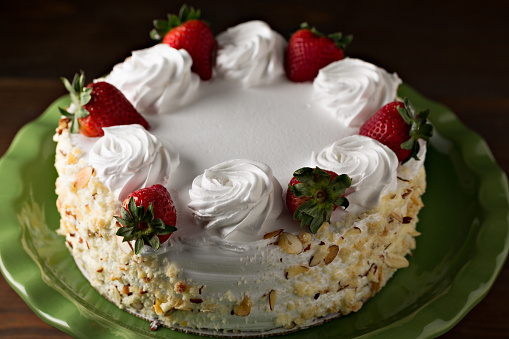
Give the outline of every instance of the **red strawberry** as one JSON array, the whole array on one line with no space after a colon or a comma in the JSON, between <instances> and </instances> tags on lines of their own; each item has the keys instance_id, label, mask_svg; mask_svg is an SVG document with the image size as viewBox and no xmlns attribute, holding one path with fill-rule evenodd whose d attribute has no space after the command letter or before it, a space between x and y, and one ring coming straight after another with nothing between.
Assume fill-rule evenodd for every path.
<instances>
[{"instance_id":1,"label":"red strawberry","mask_svg":"<svg viewBox=\"0 0 509 339\"><path fill-rule=\"evenodd\" d=\"M301 222L301 228L310 224L310 229L314 234L318 230L324 221L329 221L333 210L339 206L348 207L349 202L344 196L345 191L351 184L351 178L345 174L339 175L335 172L314 168L316 169L305 167L294 172L294 176L290 181L288 188L286 199L287 206L294 219Z\"/></svg>"},{"instance_id":2,"label":"red strawberry","mask_svg":"<svg viewBox=\"0 0 509 339\"><path fill-rule=\"evenodd\" d=\"M195 10L193 7L189 8L185 5L183 5L178 16L171 14L168 15L168 20L154 20L154 29L150 32L152 39L160 41L176 49L185 49L192 56L193 64L191 70L199 75L202 80L209 80L212 76L212 69L214 58L215 39L209 27L204 21L200 20L200 10Z\"/></svg>"},{"instance_id":3,"label":"red strawberry","mask_svg":"<svg viewBox=\"0 0 509 339\"><path fill-rule=\"evenodd\" d=\"M395 152L399 161L405 162L411 158L418 160L419 144L417 139L424 139L427 143L432 135L432 125L426 122L430 110L426 110L417 114L407 98L403 102L392 102L382 107L361 126L358 134L370 137L377 140L388 147Z\"/></svg>"},{"instance_id":4,"label":"red strawberry","mask_svg":"<svg viewBox=\"0 0 509 339\"><path fill-rule=\"evenodd\" d=\"M296 82L312 81L317 76L320 69L335 61L342 59L344 55L343 51L352 40L352 36L344 36L340 33L330 34L326 36L318 31L314 28L310 29L307 23L303 23L300 29L292 35L289 41L286 54L285 66L286 74L289 80Z\"/></svg>"},{"instance_id":5,"label":"red strawberry","mask_svg":"<svg viewBox=\"0 0 509 339\"><path fill-rule=\"evenodd\" d=\"M117 232L118 236L124 237L123 241L129 241L136 240L135 247L135 253L138 254L142 251L144 245L149 245L159 250L160 243L164 243L170 237L172 232L176 231L176 211L173 202L169 193L165 187L160 184L140 189L132 193L124 200L120 213L120 217L115 216L118 222L122 225Z\"/></svg>"},{"instance_id":6,"label":"red strawberry","mask_svg":"<svg viewBox=\"0 0 509 339\"><path fill-rule=\"evenodd\" d=\"M61 113L72 120L71 129L71 133L80 133L90 137L96 137L104 135L103 127L132 124L139 124L147 129L151 128L148 123L118 89L112 85L106 82L100 82L92 83L84 89L84 75L82 71L80 75L76 74L73 79L72 84L66 79L62 78L64 85L70 93L71 100L75 107L75 113L69 113L65 109L59 108Z\"/></svg>"}]
</instances>

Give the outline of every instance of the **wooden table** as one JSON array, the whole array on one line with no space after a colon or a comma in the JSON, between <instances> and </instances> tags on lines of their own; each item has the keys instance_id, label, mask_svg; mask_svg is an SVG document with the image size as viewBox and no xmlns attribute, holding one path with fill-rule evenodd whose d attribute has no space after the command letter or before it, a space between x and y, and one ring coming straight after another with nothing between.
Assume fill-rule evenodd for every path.
<instances>
[{"instance_id":1,"label":"wooden table","mask_svg":"<svg viewBox=\"0 0 509 339\"><path fill-rule=\"evenodd\" d=\"M397 71L401 78L427 97L449 106L466 125L483 136L491 148L496 159L505 172L509 173L509 142L507 130L509 126L509 50L507 46L509 39L509 2L488 0L481 3L473 1L428 1L423 4L410 4L406 1L340 2L332 6L323 1L259 1L239 4L235 1L196 1L191 4L202 9L203 16L211 23L215 34L228 27L250 19L261 19L266 21L276 30L287 36L303 21L309 22L325 32L341 31L354 35L354 42L347 51L347 55L371 61L392 72ZM36 117L55 99L65 93L58 77L71 77L78 69L84 69L91 80L105 73L132 50L150 46L148 33L153 18L164 18L168 11L176 12L181 4L164 1L139 2L118 0L105 2L94 0L83 2L50 0L29 5L25 2L4 0L0 4L0 156L4 153L19 128ZM456 326L441 338L509 338L509 265L506 264L488 295ZM1 277L0 282L0 337L17 338L58 338L68 336L41 321Z\"/></svg>"}]
</instances>

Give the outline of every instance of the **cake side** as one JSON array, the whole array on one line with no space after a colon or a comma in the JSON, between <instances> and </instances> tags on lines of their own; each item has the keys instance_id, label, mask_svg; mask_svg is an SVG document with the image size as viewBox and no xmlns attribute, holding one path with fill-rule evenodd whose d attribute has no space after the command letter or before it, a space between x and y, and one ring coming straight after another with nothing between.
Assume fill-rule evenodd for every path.
<instances>
[{"instance_id":1,"label":"cake side","mask_svg":"<svg viewBox=\"0 0 509 339\"><path fill-rule=\"evenodd\" d=\"M305 231L293 233L277 230L245 251L223 249L229 256L228 261L217 263L214 259L202 265L226 269L231 280L215 283L204 275L203 280L188 277L187 268L179 263L189 250L201 258L207 260L197 249L206 247L206 240L196 240L196 244L173 244L165 251L148 255L136 255L127 248L128 244L117 241L116 233L118 226L113 216L118 214L120 203L109 189L99 181L81 149L72 143L69 131L64 123L55 137L57 141L56 166L59 176L57 180L58 208L62 218L59 234L65 235L69 250L95 289L118 306L145 318L173 328L185 328L193 332L200 332L200 328L220 330L265 331L277 328L290 329L305 327L321 322L321 318L330 315L344 315L360 309L364 303L381 289L397 269L408 266L406 257L415 246L417 215L422 205L420 197L425 189L424 166L410 179L398 179L397 190L383 197L378 207L357 216L349 215L339 222L325 223L315 235Z\"/></svg>"}]
</instances>

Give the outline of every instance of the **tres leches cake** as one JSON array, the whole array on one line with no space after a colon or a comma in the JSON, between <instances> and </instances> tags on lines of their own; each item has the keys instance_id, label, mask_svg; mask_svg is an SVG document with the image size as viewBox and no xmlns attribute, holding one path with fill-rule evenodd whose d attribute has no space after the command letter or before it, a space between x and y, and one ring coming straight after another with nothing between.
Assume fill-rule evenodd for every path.
<instances>
[{"instance_id":1,"label":"tres leches cake","mask_svg":"<svg viewBox=\"0 0 509 339\"><path fill-rule=\"evenodd\" d=\"M181 45L168 37L175 28L168 27L162 43L135 52L103 78L84 88L83 76L77 76L72 83L63 81L71 93L71 105L65 109L56 134L57 206L62 218L59 233L66 237L66 243L80 270L99 293L124 310L150 321L153 329L160 325L193 333L226 336L250 336L283 333L319 324L331 318L357 311L386 284L396 270L408 266L407 256L415 247L416 225L426 183L423 162L431 126L425 122L426 112L416 114L410 104L396 98L400 78L368 62L343 56L343 46L337 45L334 58L316 66L309 58L321 59L331 53L318 50L334 39L317 35L314 30L302 28L288 42L265 23L253 20L231 28L215 37L202 33L200 39L212 39L215 51L197 51L217 56L207 67L191 45L209 46L191 37ZM184 9L178 28L188 24L202 27L196 11ZM156 22L154 36L161 37L161 22Z\"/></svg>"}]
</instances>

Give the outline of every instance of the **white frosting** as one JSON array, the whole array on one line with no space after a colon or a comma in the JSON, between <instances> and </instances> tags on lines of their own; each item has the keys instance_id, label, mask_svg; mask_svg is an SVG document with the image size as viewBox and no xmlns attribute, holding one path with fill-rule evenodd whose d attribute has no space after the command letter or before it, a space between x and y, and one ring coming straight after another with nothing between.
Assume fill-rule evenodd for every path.
<instances>
[{"instance_id":1,"label":"white frosting","mask_svg":"<svg viewBox=\"0 0 509 339\"><path fill-rule=\"evenodd\" d=\"M269 83L275 79L284 75L284 55L286 47L286 40L279 34L271 29L269 25L261 21L250 21L231 28L217 36L218 49L217 56L217 71L225 77L237 80L241 82L248 87Z\"/></svg>"},{"instance_id":2,"label":"white frosting","mask_svg":"<svg viewBox=\"0 0 509 339\"><path fill-rule=\"evenodd\" d=\"M381 107L386 104L395 100L398 86L402 83L401 79L394 73L390 75L387 71L372 64L358 59L346 58L341 60L334 62L323 68L319 72L313 83L315 94L315 99L318 101L347 126L358 127Z\"/></svg>"},{"instance_id":3,"label":"white frosting","mask_svg":"<svg viewBox=\"0 0 509 339\"><path fill-rule=\"evenodd\" d=\"M159 44L149 48L132 52L132 56L121 63L116 65L105 80L118 88L135 107L140 113L157 113L170 111L190 101L201 82L197 74L191 72L192 59L186 50L177 50L165 44Z\"/></svg>"},{"instance_id":4,"label":"white frosting","mask_svg":"<svg viewBox=\"0 0 509 339\"><path fill-rule=\"evenodd\" d=\"M273 222L282 211L281 188L278 183L273 177L271 168L263 163L249 160L238 159L224 162L205 170L203 174L196 177L192 184L192 188L189 192L191 200L189 206L194 212L194 216L197 224L206 229L213 235L219 236L227 241L248 242L261 239L263 235L262 224Z\"/></svg>"},{"instance_id":5,"label":"white frosting","mask_svg":"<svg viewBox=\"0 0 509 339\"><path fill-rule=\"evenodd\" d=\"M179 156L170 145L165 145L157 138L140 125L122 125L104 128L105 135L95 142L89 153L89 163L96 171L99 180L111 190L121 202L131 193L138 189L156 184L165 184L171 172L175 169L179 162Z\"/></svg>"},{"instance_id":6,"label":"white frosting","mask_svg":"<svg viewBox=\"0 0 509 339\"><path fill-rule=\"evenodd\" d=\"M397 187L397 170L399 162L394 152L384 145L377 141L371 138L359 135L353 135L335 142L325 148L317 155L313 154L312 159L313 164L323 169L331 170L339 174L348 174L352 179L352 185L346 192L350 205L347 209L348 212L356 214L378 206L381 197L396 189Z\"/></svg>"}]
</instances>

